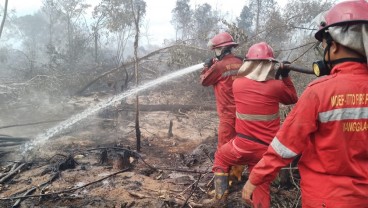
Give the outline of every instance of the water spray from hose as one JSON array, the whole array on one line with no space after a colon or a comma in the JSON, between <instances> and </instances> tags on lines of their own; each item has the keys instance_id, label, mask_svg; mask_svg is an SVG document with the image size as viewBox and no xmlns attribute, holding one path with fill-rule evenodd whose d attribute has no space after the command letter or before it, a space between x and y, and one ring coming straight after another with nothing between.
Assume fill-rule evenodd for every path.
<instances>
[{"instance_id":1,"label":"water spray from hose","mask_svg":"<svg viewBox=\"0 0 368 208\"><path fill-rule=\"evenodd\" d=\"M36 146L40 145L44 143L52 137L68 129L75 124L93 114L107 107L124 98L134 95L139 92L156 86L170 80L198 70L203 68L204 63L200 63L177 71L163 76L154 80L148 82L137 87L102 101L92 107L88 108L82 112L73 116L70 118L60 123L56 126L49 129L45 132L41 134L37 135L35 139L25 144L23 152L26 152L33 149ZM314 74L312 70L309 70L305 68L292 65L287 65L291 70L303 73L310 74Z\"/></svg>"},{"instance_id":2,"label":"water spray from hose","mask_svg":"<svg viewBox=\"0 0 368 208\"><path fill-rule=\"evenodd\" d=\"M33 140L25 144L23 152L26 152L33 149L34 147L42 144L52 137L60 133L69 128L78 122L99 111L113 104L118 101L144 90L149 89L170 80L198 70L203 68L203 63L199 63L201 64L194 65L177 71L163 76L154 80L148 82L137 87L117 95L112 97L113 98L108 98L100 102L94 106L87 109L80 113L75 115L68 119L62 122L56 126L49 129L45 132L39 135Z\"/></svg>"}]
</instances>

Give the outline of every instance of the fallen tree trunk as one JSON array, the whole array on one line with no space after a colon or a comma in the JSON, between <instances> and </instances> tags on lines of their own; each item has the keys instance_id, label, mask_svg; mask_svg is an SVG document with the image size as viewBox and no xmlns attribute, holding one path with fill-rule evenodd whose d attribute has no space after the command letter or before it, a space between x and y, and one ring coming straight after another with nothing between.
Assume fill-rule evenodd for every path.
<instances>
[{"instance_id":1,"label":"fallen tree trunk","mask_svg":"<svg viewBox=\"0 0 368 208\"><path fill-rule=\"evenodd\" d=\"M129 67L133 65L134 63L134 61L130 61L132 62L128 62L118 67L112 69L108 71L101 74L92 80L78 91L77 91L76 95L80 95L93 84L100 79L110 74L118 71L125 67ZM187 45L174 45L166 47L165 47L152 52L142 57L137 60L138 62L142 60L146 59L154 55L158 54L162 51L173 48L177 47L181 47L190 48L198 50L207 51L206 49L199 48Z\"/></svg>"},{"instance_id":2,"label":"fallen tree trunk","mask_svg":"<svg viewBox=\"0 0 368 208\"><path fill-rule=\"evenodd\" d=\"M5 142L17 142L21 143L24 142L29 141L29 138L15 137L3 135L0 135L0 143Z\"/></svg>"},{"instance_id":3,"label":"fallen tree trunk","mask_svg":"<svg viewBox=\"0 0 368 208\"><path fill-rule=\"evenodd\" d=\"M31 125L35 125L49 123L57 122L65 120L66 119L59 119L55 120L44 121L34 122L29 123L15 124L3 126L0 126L0 130L1 129L16 127L27 126Z\"/></svg>"},{"instance_id":4,"label":"fallen tree trunk","mask_svg":"<svg viewBox=\"0 0 368 208\"><path fill-rule=\"evenodd\" d=\"M17 146L22 144L30 140L31 139L25 138L16 137L6 136L1 136L0 134L0 156L2 155L1 150L6 149L6 147Z\"/></svg>"},{"instance_id":5,"label":"fallen tree trunk","mask_svg":"<svg viewBox=\"0 0 368 208\"><path fill-rule=\"evenodd\" d=\"M178 104L170 105L163 104L155 105L142 105L142 104L138 107L140 107L140 111L177 111L184 112L196 109L204 111L216 111L216 106L214 105L203 106L199 105L182 105ZM118 110L123 111L134 111L135 109L135 105L133 104L125 104Z\"/></svg>"}]
</instances>

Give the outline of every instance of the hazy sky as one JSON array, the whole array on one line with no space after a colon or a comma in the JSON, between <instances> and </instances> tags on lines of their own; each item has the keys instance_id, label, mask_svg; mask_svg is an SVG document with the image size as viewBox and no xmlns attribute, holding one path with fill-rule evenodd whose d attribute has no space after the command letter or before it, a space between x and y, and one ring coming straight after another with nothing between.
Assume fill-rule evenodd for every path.
<instances>
[{"instance_id":1,"label":"hazy sky","mask_svg":"<svg viewBox=\"0 0 368 208\"><path fill-rule=\"evenodd\" d=\"M162 44L164 39L172 39L174 36L174 31L173 27L170 22L171 18L171 12L175 5L176 0L146 0L147 6L147 14L145 19L148 24L148 30L150 38L151 43ZM211 8L220 10L224 13L228 13L227 20L234 20L237 15L238 17L243 7L249 1L241 0L230 0L226 1L222 0L190 0L190 5L196 5L206 3L210 4L213 7ZM9 9L15 9L18 15L31 14L40 8L42 4L41 0L9 0ZM89 4L95 4L96 0L86 0L85 2ZM278 0L281 5L285 4L286 0ZM0 3L3 7L3 2Z\"/></svg>"}]
</instances>

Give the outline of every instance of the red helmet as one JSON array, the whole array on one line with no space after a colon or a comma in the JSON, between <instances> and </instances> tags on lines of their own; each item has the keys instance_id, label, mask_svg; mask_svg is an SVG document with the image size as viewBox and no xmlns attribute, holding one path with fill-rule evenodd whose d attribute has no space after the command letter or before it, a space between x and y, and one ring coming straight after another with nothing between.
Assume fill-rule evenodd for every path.
<instances>
[{"instance_id":1,"label":"red helmet","mask_svg":"<svg viewBox=\"0 0 368 208\"><path fill-rule=\"evenodd\" d=\"M234 47L238 46L238 43L234 42L234 40L232 36L228 33L226 32L222 32L213 37L208 43L208 47L212 49L218 48L226 46L234 46Z\"/></svg>"},{"instance_id":2,"label":"red helmet","mask_svg":"<svg viewBox=\"0 0 368 208\"><path fill-rule=\"evenodd\" d=\"M246 60L275 60L274 57L273 49L265 42L262 42L255 44L250 47L247 54L246 55Z\"/></svg>"},{"instance_id":3,"label":"red helmet","mask_svg":"<svg viewBox=\"0 0 368 208\"><path fill-rule=\"evenodd\" d=\"M315 38L320 41L322 41L324 31L332 26L342 25L350 23L368 23L368 2L364 0L356 0L354 1L347 1L339 3L334 6L324 14L324 20L320 24L320 28L315 35Z\"/></svg>"}]
</instances>

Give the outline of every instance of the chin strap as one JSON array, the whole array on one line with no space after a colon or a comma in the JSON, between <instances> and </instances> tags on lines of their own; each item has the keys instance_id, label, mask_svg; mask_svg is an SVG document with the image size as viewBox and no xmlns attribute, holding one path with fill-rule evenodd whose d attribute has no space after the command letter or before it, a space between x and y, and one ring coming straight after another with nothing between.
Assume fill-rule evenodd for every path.
<instances>
[{"instance_id":1,"label":"chin strap","mask_svg":"<svg viewBox=\"0 0 368 208\"><path fill-rule=\"evenodd\" d=\"M329 71L329 73L332 69L333 68L332 65L331 61L327 61L325 58L327 53L328 55L328 60L331 60L330 55L330 48L332 44L333 39L332 38L329 33L325 33L326 45L326 47L324 51L323 60L324 64L327 68Z\"/></svg>"}]
</instances>

